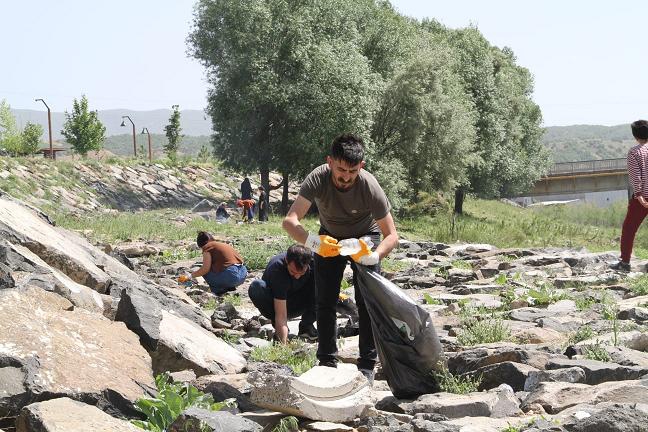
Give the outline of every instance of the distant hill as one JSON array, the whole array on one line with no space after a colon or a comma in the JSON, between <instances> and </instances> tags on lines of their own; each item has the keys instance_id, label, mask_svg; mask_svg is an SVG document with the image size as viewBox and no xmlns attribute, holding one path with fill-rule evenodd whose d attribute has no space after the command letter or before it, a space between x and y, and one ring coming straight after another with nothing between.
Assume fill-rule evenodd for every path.
<instances>
[{"instance_id":1,"label":"distant hill","mask_svg":"<svg viewBox=\"0 0 648 432\"><path fill-rule=\"evenodd\" d=\"M122 134L118 135L108 136L104 145L105 149L119 156L133 156L133 147L132 134ZM205 146L211 151L210 136L184 136L180 143L179 150L179 154L195 156L199 153L202 147ZM163 146L167 141L166 135L160 134L155 134L151 133L151 146L154 157L160 157L163 153ZM148 139L147 135L137 133L136 139L138 154L143 146L144 155L148 155Z\"/></svg>"},{"instance_id":2,"label":"distant hill","mask_svg":"<svg viewBox=\"0 0 648 432\"><path fill-rule=\"evenodd\" d=\"M97 111L99 118L106 128L106 136L132 133L132 124L126 119L126 127L121 127L121 116L128 115L136 125L136 134L140 133L143 127L147 127L151 134L164 134L164 128L167 124L171 113L170 109L161 109L149 111L135 111L123 109ZM189 136L207 136L212 134L211 121L202 110L181 110L181 119L182 134ZM42 125L45 131L44 140L47 140L47 111L17 109L11 109L20 127L24 126L28 121ZM62 139L60 132L65 120L64 113L52 111L52 132L54 141Z\"/></svg>"},{"instance_id":3,"label":"distant hill","mask_svg":"<svg viewBox=\"0 0 648 432\"><path fill-rule=\"evenodd\" d=\"M636 144L632 137L629 124L614 126L586 125L560 126L547 127L542 140L543 144L551 151L555 162L577 161L616 158L624 158L629 148Z\"/></svg>"}]
</instances>

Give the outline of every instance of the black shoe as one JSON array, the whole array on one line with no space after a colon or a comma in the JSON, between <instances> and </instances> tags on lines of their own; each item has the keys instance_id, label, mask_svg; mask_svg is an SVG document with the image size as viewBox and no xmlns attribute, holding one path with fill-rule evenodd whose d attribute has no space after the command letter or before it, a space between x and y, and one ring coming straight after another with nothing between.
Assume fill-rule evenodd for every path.
<instances>
[{"instance_id":1,"label":"black shoe","mask_svg":"<svg viewBox=\"0 0 648 432\"><path fill-rule=\"evenodd\" d=\"M316 328L315 328L313 324L309 324L311 325L304 327L300 326L298 334L298 337L306 339L310 341L314 341L318 339L318 332Z\"/></svg>"},{"instance_id":2,"label":"black shoe","mask_svg":"<svg viewBox=\"0 0 648 432\"><path fill-rule=\"evenodd\" d=\"M375 373L373 369L358 369L364 376L367 380L369 384L370 387L373 386Z\"/></svg>"},{"instance_id":3,"label":"black shoe","mask_svg":"<svg viewBox=\"0 0 648 432\"><path fill-rule=\"evenodd\" d=\"M610 269L611 269L624 272L629 272L631 271L631 267L629 263L620 260L617 263L610 265Z\"/></svg>"},{"instance_id":4,"label":"black shoe","mask_svg":"<svg viewBox=\"0 0 648 432\"><path fill-rule=\"evenodd\" d=\"M331 367L332 368L337 368L337 363L334 361L320 361L319 364L319 366Z\"/></svg>"}]
</instances>

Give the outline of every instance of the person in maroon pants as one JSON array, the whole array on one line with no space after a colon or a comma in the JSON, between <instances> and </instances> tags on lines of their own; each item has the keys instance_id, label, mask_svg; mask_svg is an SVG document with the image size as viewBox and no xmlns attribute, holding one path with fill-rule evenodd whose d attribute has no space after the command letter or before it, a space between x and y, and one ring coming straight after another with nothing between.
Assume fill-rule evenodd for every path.
<instances>
[{"instance_id":1,"label":"person in maroon pants","mask_svg":"<svg viewBox=\"0 0 648 432\"><path fill-rule=\"evenodd\" d=\"M631 123L632 134L638 144L628 151L627 158L627 166L629 178L633 189L633 193L632 197L629 201L627 212L622 228L622 232L620 245L621 253L620 261L610 267L614 269L624 271L630 271L630 261L635 235L640 225L648 214L648 120L639 120Z\"/></svg>"}]
</instances>

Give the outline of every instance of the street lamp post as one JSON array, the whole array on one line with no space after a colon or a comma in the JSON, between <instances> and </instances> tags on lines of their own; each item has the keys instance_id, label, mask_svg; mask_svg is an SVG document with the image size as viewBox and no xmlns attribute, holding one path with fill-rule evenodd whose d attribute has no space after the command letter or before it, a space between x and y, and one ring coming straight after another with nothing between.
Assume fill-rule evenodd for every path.
<instances>
[{"instance_id":1,"label":"street lamp post","mask_svg":"<svg viewBox=\"0 0 648 432\"><path fill-rule=\"evenodd\" d=\"M135 125L131 118L127 115L126 116L122 116L122 122L120 126L125 127L125 124L124 119L127 118L130 122L132 125L133 146L133 148L135 157L137 156L136 139Z\"/></svg>"},{"instance_id":2,"label":"street lamp post","mask_svg":"<svg viewBox=\"0 0 648 432\"><path fill-rule=\"evenodd\" d=\"M144 127L142 130L141 134L142 134L146 133L148 136L148 150L149 162L152 162L152 153L151 136L149 132L148 128Z\"/></svg>"},{"instance_id":3,"label":"street lamp post","mask_svg":"<svg viewBox=\"0 0 648 432\"><path fill-rule=\"evenodd\" d=\"M36 101L40 101L46 106L48 115L48 123L49 145L50 148L49 152L49 157L53 159L54 159L53 144L52 137L51 116L51 112L49 107L43 99L39 98L34 100Z\"/></svg>"}]
</instances>

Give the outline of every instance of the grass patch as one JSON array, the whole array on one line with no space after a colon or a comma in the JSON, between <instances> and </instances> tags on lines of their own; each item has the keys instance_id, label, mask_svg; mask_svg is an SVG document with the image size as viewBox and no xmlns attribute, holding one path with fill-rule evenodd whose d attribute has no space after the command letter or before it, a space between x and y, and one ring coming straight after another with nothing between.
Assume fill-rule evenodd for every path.
<instances>
[{"instance_id":1,"label":"grass patch","mask_svg":"<svg viewBox=\"0 0 648 432\"><path fill-rule=\"evenodd\" d=\"M297 418L293 416L289 416L281 419L277 425L272 429L272 432L299 432L299 423Z\"/></svg>"},{"instance_id":2,"label":"grass patch","mask_svg":"<svg viewBox=\"0 0 648 432\"><path fill-rule=\"evenodd\" d=\"M530 304L535 306L539 306L548 305L565 299L569 299L568 293L557 291L550 283L542 283L535 289L530 289L527 294L527 299Z\"/></svg>"},{"instance_id":3,"label":"grass patch","mask_svg":"<svg viewBox=\"0 0 648 432\"><path fill-rule=\"evenodd\" d=\"M620 202L605 208L588 205L551 206L543 207L519 208L496 201L469 199L464 204L464 214L453 219L449 212L440 212L433 216L421 216L414 218L398 218L397 223L398 231L412 240L421 239L432 239L446 243L460 242L487 243L501 248L508 247L579 247L583 246L592 251L617 250L621 227L626 210L626 203ZM635 241L636 246L635 250L648 251L648 232L640 230Z\"/></svg>"},{"instance_id":4,"label":"grass patch","mask_svg":"<svg viewBox=\"0 0 648 432\"><path fill-rule=\"evenodd\" d=\"M231 333L226 330L224 330L222 336L221 334L221 339L222 339L226 342L232 345L236 345L240 342L241 336L237 334Z\"/></svg>"},{"instance_id":5,"label":"grass patch","mask_svg":"<svg viewBox=\"0 0 648 432\"><path fill-rule=\"evenodd\" d=\"M311 369L316 364L316 354L314 348L297 339L286 344L274 343L265 347L257 347L252 350L250 357L251 361L262 361L273 362L289 366L295 373L299 375Z\"/></svg>"},{"instance_id":6,"label":"grass patch","mask_svg":"<svg viewBox=\"0 0 648 432\"><path fill-rule=\"evenodd\" d=\"M584 347L583 352L584 356L586 359L602 361L603 362L610 362L611 358L609 354L605 349L604 346L597 341L597 343L590 346Z\"/></svg>"},{"instance_id":7,"label":"grass patch","mask_svg":"<svg viewBox=\"0 0 648 432\"><path fill-rule=\"evenodd\" d=\"M423 296L424 303L430 305L442 305L443 303L441 300L433 297L429 294L428 293L424 293Z\"/></svg>"},{"instance_id":8,"label":"grass patch","mask_svg":"<svg viewBox=\"0 0 648 432\"><path fill-rule=\"evenodd\" d=\"M457 336L457 341L463 346L471 346L481 344L497 342L510 338L510 330L501 318L495 316L494 312L489 312L484 309L476 308L465 308L462 312L462 327Z\"/></svg>"},{"instance_id":9,"label":"grass patch","mask_svg":"<svg viewBox=\"0 0 648 432\"><path fill-rule=\"evenodd\" d=\"M632 293L637 296L640 296L648 294L648 275L641 275L641 276L629 280L629 287Z\"/></svg>"},{"instance_id":10,"label":"grass patch","mask_svg":"<svg viewBox=\"0 0 648 432\"><path fill-rule=\"evenodd\" d=\"M584 340L590 339L596 335L596 332L588 325L584 325L579 327L577 331L572 334L569 338L569 344L575 344Z\"/></svg>"},{"instance_id":11,"label":"grass patch","mask_svg":"<svg viewBox=\"0 0 648 432\"><path fill-rule=\"evenodd\" d=\"M466 376L456 376L449 372L445 366L441 366L441 371L435 371L434 374L439 384L441 390L445 392L457 394L466 394L477 391L483 379L482 375L474 377Z\"/></svg>"},{"instance_id":12,"label":"grass patch","mask_svg":"<svg viewBox=\"0 0 648 432\"><path fill-rule=\"evenodd\" d=\"M271 257L286 250L294 241L288 237L281 227L281 216L272 216L269 223L261 224L239 224L233 223L219 224L199 218L194 219L185 225L179 225L173 220L181 215L186 215L188 211L183 209L169 209L138 212L121 212L117 214L75 215L59 212L53 215L58 225L71 230L91 230L91 241L113 243L138 240L169 242L187 241L194 242L198 231L209 231L217 237L231 239L234 247L244 259L246 265L250 270L264 269ZM200 251L193 249L177 249L163 252L162 256L154 258L169 263L181 260L200 257ZM313 232L317 230L315 218L309 218L304 221L305 228Z\"/></svg>"},{"instance_id":13,"label":"grass patch","mask_svg":"<svg viewBox=\"0 0 648 432\"><path fill-rule=\"evenodd\" d=\"M228 293L223 297L222 302L223 303L228 303L232 305L233 306L240 306L242 301L240 295L233 293Z\"/></svg>"}]
</instances>

